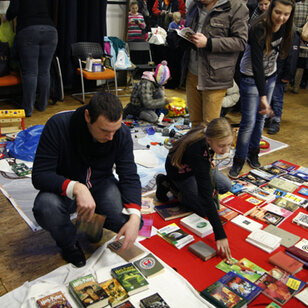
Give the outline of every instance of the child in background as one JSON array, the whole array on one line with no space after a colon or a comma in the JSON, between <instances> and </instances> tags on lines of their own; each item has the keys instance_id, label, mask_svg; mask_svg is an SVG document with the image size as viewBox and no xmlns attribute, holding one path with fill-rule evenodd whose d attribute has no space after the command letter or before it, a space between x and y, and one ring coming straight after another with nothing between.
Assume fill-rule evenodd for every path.
<instances>
[{"instance_id":1,"label":"child in background","mask_svg":"<svg viewBox=\"0 0 308 308\"><path fill-rule=\"evenodd\" d=\"M138 8L138 4L135 0L130 3L130 9L128 17L128 41L144 41L145 37L143 31L145 29L146 25L144 21L143 15L138 12L139 6Z\"/></svg>"},{"instance_id":2,"label":"child in background","mask_svg":"<svg viewBox=\"0 0 308 308\"><path fill-rule=\"evenodd\" d=\"M181 25L181 13L179 12L174 12L173 15L173 21L169 24L168 31L176 29L180 29L183 28L183 25Z\"/></svg>"},{"instance_id":3,"label":"child in background","mask_svg":"<svg viewBox=\"0 0 308 308\"><path fill-rule=\"evenodd\" d=\"M153 110L163 108L170 102L165 98L165 93L163 85L167 83L167 82L170 77L170 71L167 65L167 61L163 61L156 68L155 72L145 71L141 79L134 87L131 95L131 99L129 104L125 107L124 111L123 118L125 118L129 115L148 122L153 123L157 122L158 116Z\"/></svg>"},{"instance_id":4,"label":"child in background","mask_svg":"<svg viewBox=\"0 0 308 308\"><path fill-rule=\"evenodd\" d=\"M250 23L263 13L268 9L271 2L271 0L259 0L256 2L258 2L257 6L254 11L249 21L249 23Z\"/></svg>"}]
</instances>

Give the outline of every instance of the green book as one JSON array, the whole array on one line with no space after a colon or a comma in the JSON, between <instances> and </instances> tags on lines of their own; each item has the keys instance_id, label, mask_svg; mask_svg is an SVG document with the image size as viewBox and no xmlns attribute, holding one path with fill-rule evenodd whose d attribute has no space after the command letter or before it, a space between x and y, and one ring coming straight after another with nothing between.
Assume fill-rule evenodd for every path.
<instances>
[{"instance_id":1,"label":"green book","mask_svg":"<svg viewBox=\"0 0 308 308\"><path fill-rule=\"evenodd\" d=\"M132 263L128 263L111 269L111 273L112 277L116 278L124 288L130 296L134 294L142 291L148 288L149 287L149 283L147 281L144 277Z\"/></svg>"},{"instance_id":2,"label":"green book","mask_svg":"<svg viewBox=\"0 0 308 308\"><path fill-rule=\"evenodd\" d=\"M163 265L161 264L153 254L150 253L141 259L136 261L133 263L140 272L147 278L152 277L162 272L164 269Z\"/></svg>"}]
</instances>

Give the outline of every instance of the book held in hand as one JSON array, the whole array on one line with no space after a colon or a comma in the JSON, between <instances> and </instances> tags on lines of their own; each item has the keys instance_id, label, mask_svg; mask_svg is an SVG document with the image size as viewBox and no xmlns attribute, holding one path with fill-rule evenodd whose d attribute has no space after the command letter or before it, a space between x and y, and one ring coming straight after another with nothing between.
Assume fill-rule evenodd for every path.
<instances>
[{"instance_id":1,"label":"book held in hand","mask_svg":"<svg viewBox=\"0 0 308 308\"><path fill-rule=\"evenodd\" d=\"M247 301L241 296L236 293L231 289L219 281L217 281L199 293L203 297L216 307L230 307L234 308L243 307L247 307Z\"/></svg>"},{"instance_id":2,"label":"book held in hand","mask_svg":"<svg viewBox=\"0 0 308 308\"><path fill-rule=\"evenodd\" d=\"M282 239L279 237L262 230L256 230L251 233L250 233L246 239L246 241L263 250L269 253L273 252L275 250L280 246L281 242Z\"/></svg>"},{"instance_id":3,"label":"book held in hand","mask_svg":"<svg viewBox=\"0 0 308 308\"><path fill-rule=\"evenodd\" d=\"M128 263L111 269L111 275L116 279L117 279L127 292L129 296L142 291L146 289L148 289L149 285L148 281L142 275L135 266L131 263Z\"/></svg>"},{"instance_id":4,"label":"book held in hand","mask_svg":"<svg viewBox=\"0 0 308 308\"><path fill-rule=\"evenodd\" d=\"M160 273L164 270L164 267L152 253L149 253L149 254L142 258L143 259L138 260L133 263L140 272L147 278L149 278L159 274Z\"/></svg>"},{"instance_id":5,"label":"book held in hand","mask_svg":"<svg viewBox=\"0 0 308 308\"><path fill-rule=\"evenodd\" d=\"M204 261L206 261L216 255L216 250L208 245L202 241L198 241L198 242L191 244L188 248L189 252L190 251L200 258Z\"/></svg>"},{"instance_id":6,"label":"book held in hand","mask_svg":"<svg viewBox=\"0 0 308 308\"><path fill-rule=\"evenodd\" d=\"M172 203L168 203L160 205L155 206L155 211L166 221L173 219L184 217L193 213L192 211L188 209L183 206L178 202L170 202Z\"/></svg>"},{"instance_id":7,"label":"book held in hand","mask_svg":"<svg viewBox=\"0 0 308 308\"><path fill-rule=\"evenodd\" d=\"M105 290L109 297L109 303L111 307L115 307L117 305L121 304L129 298L128 294L124 288L122 286L117 279L113 278L110 279L99 284Z\"/></svg>"},{"instance_id":8,"label":"book held in hand","mask_svg":"<svg viewBox=\"0 0 308 308\"><path fill-rule=\"evenodd\" d=\"M189 230L197 235L202 238L212 233L213 233L213 229L209 221L206 219L194 213L190 215L185 217L180 220L180 224L187 228Z\"/></svg>"},{"instance_id":9,"label":"book held in hand","mask_svg":"<svg viewBox=\"0 0 308 308\"><path fill-rule=\"evenodd\" d=\"M65 296L61 291L60 291L53 293L41 298L40 298L36 301L38 306L38 307L42 308L61 307L72 308L71 304L69 302Z\"/></svg>"},{"instance_id":10,"label":"book held in hand","mask_svg":"<svg viewBox=\"0 0 308 308\"><path fill-rule=\"evenodd\" d=\"M178 35L180 36L186 40L192 43L191 36L196 33L192 30L192 29L188 27L185 27L181 29L175 29Z\"/></svg>"},{"instance_id":11,"label":"book held in hand","mask_svg":"<svg viewBox=\"0 0 308 308\"><path fill-rule=\"evenodd\" d=\"M300 262L291 257L282 251L280 251L276 253L269 257L269 262L274 265L279 267L289 273L293 275L300 271L303 267L303 263Z\"/></svg>"},{"instance_id":12,"label":"book held in hand","mask_svg":"<svg viewBox=\"0 0 308 308\"><path fill-rule=\"evenodd\" d=\"M140 307L143 308L164 308L170 308L170 307L160 295L159 293L154 293L156 294L153 294L140 300Z\"/></svg>"},{"instance_id":13,"label":"book held in hand","mask_svg":"<svg viewBox=\"0 0 308 308\"><path fill-rule=\"evenodd\" d=\"M158 230L158 235L178 249L182 248L188 244L194 241L194 237L186 232L180 228L174 223L171 224L166 226Z\"/></svg>"},{"instance_id":14,"label":"book held in hand","mask_svg":"<svg viewBox=\"0 0 308 308\"><path fill-rule=\"evenodd\" d=\"M101 287L92 274L90 274L85 276L81 277L69 282L69 290L81 307L93 308L97 308L104 307L108 305L108 296L104 289Z\"/></svg>"}]
</instances>

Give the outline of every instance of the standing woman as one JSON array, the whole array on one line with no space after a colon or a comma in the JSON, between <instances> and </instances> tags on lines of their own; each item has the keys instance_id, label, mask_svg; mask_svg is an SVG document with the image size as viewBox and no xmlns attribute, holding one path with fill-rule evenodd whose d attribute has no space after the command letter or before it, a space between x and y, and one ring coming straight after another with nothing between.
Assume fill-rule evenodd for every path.
<instances>
[{"instance_id":1,"label":"standing woman","mask_svg":"<svg viewBox=\"0 0 308 308\"><path fill-rule=\"evenodd\" d=\"M53 5L57 2L53 0L11 0L6 13L7 20L11 20L17 17L16 44L18 54L22 73L22 87L23 91L22 106L25 110L27 118L32 115L34 104L39 111L44 111L48 104L50 89L50 68L52 59L57 46L58 38L57 31L52 19ZM38 98L36 103L36 92L38 92Z\"/></svg>"},{"instance_id":2,"label":"standing woman","mask_svg":"<svg viewBox=\"0 0 308 308\"><path fill-rule=\"evenodd\" d=\"M185 135L174 143L167 157L165 166L167 175L159 174L156 179L157 183L157 187L156 196L159 201L168 201L167 193L170 189L175 193L181 204L190 209L202 217L207 216L213 228L218 252L230 259L231 254L227 238L220 220L216 207L217 206L214 199L218 193L225 193L231 189L231 181L218 170L213 161L213 157L214 153L223 154L229 151L233 140L233 131L228 121L224 118L216 118L209 123L206 128L204 124L192 129Z\"/></svg>"},{"instance_id":3,"label":"standing woman","mask_svg":"<svg viewBox=\"0 0 308 308\"><path fill-rule=\"evenodd\" d=\"M261 166L258 157L260 149L259 145L264 124L264 118L265 114L271 115L272 111L269 103L275 86L277 66L277 58L280 52L283 59L288 55L293 33L292 29L295 6L295 1L291 0L272 0L269 8L267 12L259 17L253 22L249 31L248 43L241 61L240 66L241 77L240 80L241 110L242 116L236 146L236 152L233 161L233 165L229 172L229 176L237 179L246 159L252 168L257 168Z\"/></svg>"}]
</instances>

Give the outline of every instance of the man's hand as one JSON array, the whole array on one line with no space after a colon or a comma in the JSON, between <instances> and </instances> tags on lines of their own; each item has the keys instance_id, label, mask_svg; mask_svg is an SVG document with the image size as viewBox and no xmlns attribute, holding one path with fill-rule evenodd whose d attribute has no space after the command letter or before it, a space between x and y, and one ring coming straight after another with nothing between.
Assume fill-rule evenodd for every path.
<instances>
[{"instance_id":1,"label":"man's hand","mask_svg":"<svg viewBox=\"0 0 308 308\"><path fill-rule=\"evenodd\" d=\"M160 13L160 15L165 15L167 11L166 10L162 10Z\"/></svg>"},{"instance_id":2,"label":"man's hand","mask_svg":"<svg viewBox=\"0 0 308 308\"><path fill-rule=\"evenodd\" d=\"M232 258L231 253L228 242L227 238L223 238L225 239L217 240L216 244L217 246L217 251L220 255L225 256L228 260Z\"/></svg>"},{"instance_id":3,"label":"man's hand","mask_svg":"<svg viewBox=\"0 0 308 308\"><path fill-rule=\"evenodd\" d=\"M197 48L205 48L207 44L207 37L203 34L198 32L190 36L192 42L194 43Z\"/></svg>"},{"instance_id":4,"label":"man's hand","mask_svg":"<svg viewBox=\"0 0 308 308\"><path fill-rule=\"evenodd\" d=\"M73 193L74 194L76 198L77 210L78 218L86 221L89 222L92 218L95 211L96 205L91 193L90 192L86 185L78 182L74 184Z\"/></svg>"},{"instance_id":5,"label":"man's hand","mask_svg":"<svg viewBox=\"0 0 308 308\"><path fill-rule=\"evenodd\" d=\"M260 97L259 108L259 113L265 115L269 115L271 117L273 115L273 111L269 104L266 96L262 96Z\"/></svg>"},{"instance_id":6,"label":"man's hand","mask_svg":"<svg viewBox=\"0 0 308 308\"><path fill-rule=\"evenodd\" d=\"M118 241L123 234L125 237L123 244L120 250L124 250L130 248L134 243L138 235L140 223L140 218L139 216L135 214L131 214L129 219L122 227L117 235L115 240Z\"/></svg>"}]
</instances>

